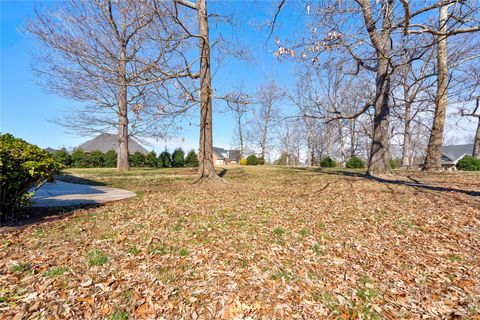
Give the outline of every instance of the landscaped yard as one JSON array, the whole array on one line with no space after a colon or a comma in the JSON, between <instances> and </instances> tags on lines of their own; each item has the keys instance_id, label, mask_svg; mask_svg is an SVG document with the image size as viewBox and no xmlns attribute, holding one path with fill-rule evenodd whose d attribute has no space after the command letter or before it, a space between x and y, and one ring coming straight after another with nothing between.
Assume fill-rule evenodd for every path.
<instances>
[{"instance_id":1,"label":"landscaped yard","mask_svg":"<svg viewBox=\"0 0 480 320\"><path fill-rule=\"evenodd\" d=\"M135 170L122 175L111 169L79 169L66 171L70 175L137 192L138 197L97 207L66 212L62 219L45 218L47 222L2 230L0 261L0 314L5 318L68 318L88 319L97 318L125 319L130 318L200 319L345 318L479 318L480 307L480 175L473 173L428 174L413 172L401 172L385 181L366 179L359 171L321 171L312 169L261 166L227 168L224 177L226 183L216 187L200 187L189 184L195 173L194 169Z\"/></svg>"}]
</instances>

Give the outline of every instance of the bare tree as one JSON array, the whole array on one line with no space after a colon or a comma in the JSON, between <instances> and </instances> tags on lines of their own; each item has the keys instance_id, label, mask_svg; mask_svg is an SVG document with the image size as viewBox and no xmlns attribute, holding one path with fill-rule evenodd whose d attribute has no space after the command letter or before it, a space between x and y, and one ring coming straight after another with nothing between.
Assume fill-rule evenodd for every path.
<instances>
[{"instance_id":1,"label":"bare tree","mask_svg":"<svg viewBox=\"0 0 480 320\"><path fill-rule=\"evenodd\" d=\"M173 0L176 2L188 8L195 10L197 14L198 26L198 34L193 34L187 31L191 37L198 38L200 53L200 135L198 159L199 161L199 169L196 177L194 183L202 183L210 181L221 180L215 172L213 157L212 115L212 106L213 92L211 78L211 62L209 36L209 16L207 12L207 5L206 0L199 0L194 3L187 0ZM183 22L179 19L177 14L177 23L183 26ZM186 30L188 28L182 27Z\"/></svg>"},{"instance_id":2,"label":"bare tree","mask_svg":"<svg viewBox=\"0 0 480 320\"><path fill-rule=\"evenodd\" d=\"M278 142L279 152L286 157L285 165L295 166L300 164L300 151L301 149L304 131L305 131L301 123L298 119L286 119L288 120L279 121L275 127L276 138Z\"/></svg>"},{"instance_id":3,"label":"bare tree","mask_svg":"<svg viewBox=\"0 0 480 320\"><path fill-rule=\"evenodd\" d=\"M219 99L224 100L227 106L227 112L233 112L235 119L235 125L233 138L235 146L239 149L239 156L241 160L245 156L246 141L246 117L253 103L252 99L250 95L246 93L242 84L239 88L227 93L227 94Z\"/></svg>"},{"instance_id":4,"label":"bare tree","mask_svg":"<svg viewBox=\"0 0 480 320\"><path fill-rule=\"evenodd\" d=\"M25 30L36 38L45 49L35 62L34 68L44 81L42 85L52 92L85 103L84 109L77 113L71 112L64 124L68 127L82 133L117 130L119 143L117 165L117 170L128 170L128 138L131 134L130 129L136 128L138 133L150 135L161 134L154 123L160 121L162 113L167 114L169 107L163 108L162 112L153 111L161 105L168 105L168 101L159 102L160 97L153 98L151 85L157 85L157 89L166 85L167 80L185 76L190 73L188 66L172 65L173 58L183 45L183 39L176 29L170 28L166 17L157 15L152 12L146 2L98 0L99 1L71 1L51 10L37 11L34 19L27 22Z\"/></svg>"},{"instance_id":5,"label":"bare tree","mask_svg":"<svg viewBox=\"0 0 480 320\"><path fill-rule=\"evenodd\" d=\"M272 138L270 131L275 117L279 115L278 103L284 99L286 93L273 81L269 82L270 83L265 84L258 89L256 96L257 107L254 113L254 118L251 124L249 135L253 143L258 147L260 156L264 160L270 148L269 144Z\"/></svg>"},{"instance_id":6,"label":"bare tree","mask_svg":"<svg viewBox=\"0 0 480 320\"><path fill-rule=\"evenodd\" d=\"M457 1L441 0L427 9L438 8L438 21L437 26L425 23L416 23L413 21L414 15L409 15L405 22L404 29L411 34L430 34L434 36L437 47L437 89L435 105L435 110L432 128L427 150L424 169L429 171L436 170L441 170L441 150L445 125L445 120L447 109L448 73L448 62L447 39L458 34L471 33L480 31L479 7L472 1ZM408 3L405 3L406 10L409 10ZM418 16L427 11L425 8Z\"/></svg>"},{"instance_id":7,"label":"bare tree","mask_svg":"<svg viewBox=\"0 0 480 320\"><path fill-rule=\"evenodd\" d=\"M400 132L403 138L402 145L401 159L403 167L407 168L411 166L415 151L412 145L413 133L412 133L414 122L422 121L426 120L425 114L433 111L431 107L434 103L434 94L433 90L436 72L436 65L433 58L435 53L434 48L430 46L427 39L421 37L413 38L414 39L403 37L399 44L400 48L410 47L417 48L430 48L426 52L413 63L416 51L406 51L401 58L405 63L398 68L398 72L393 77L393 86L391 95L393 99L393 115L397 117L400 125L392 127L392 132ZM405 42L413 42L410 44L402 43Z\"/></svg>"}]
</instances>

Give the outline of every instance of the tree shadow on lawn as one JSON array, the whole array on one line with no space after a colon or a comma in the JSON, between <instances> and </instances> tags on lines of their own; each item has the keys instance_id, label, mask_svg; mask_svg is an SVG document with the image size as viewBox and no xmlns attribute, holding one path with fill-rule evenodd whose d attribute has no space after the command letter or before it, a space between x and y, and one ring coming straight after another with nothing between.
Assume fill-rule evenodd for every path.
<instances>
[{"instance_id":1,"label":"tree shadow on lawn","mask_svg":"<svg viewBox=\"0 0 480 320\"><path fill-rule=\"evenodd\" d=\"M103 186L107 186L107 184L99 181L83 178L66 173L62 172L59 174L55 175L55 180L71 183L88 185Z\"/></svg>"},{"instance_id":2,"label":"tree shadow on lawn","mask_svg":"<svg viewBox=\"0 0 480 320\"><path fill-rule=\"evenodd\" d=\"M98 209L106 203L90 203L88 204L71 205L52 207L29 207L21 208L15 213L14 217L8 217L6 223L0 226L0 234L10 232L18 231L30 226L40 225L44 223L60 220L72 215L76 211L81 209L85 210Z\"/></svg>"},{"instance_id":3,"label":"tree shadow on lawn","mask_svg":"<svg viewBox=\"0 0 480 320\"><path fill-rule=\"evenodd\" d=\"M432 191L443 192L454 192L476 197L480 197L480 191L458 189L440 186L435 186L423 183L416 179L406 176L408 179L412 180L412 182L396 179L392 180L380 177L372 176L364 172L360 172L341 170L324 170L320 168L306 168L299 167L299 169L295 168L296 170L316 172L320 174L336 175L361 178L368 180L375 181L382 183L396 185L403 185L412 187L418 189L423 189ZM289 169L294 169L293 167Z\"/></svg>"}]
</instances>

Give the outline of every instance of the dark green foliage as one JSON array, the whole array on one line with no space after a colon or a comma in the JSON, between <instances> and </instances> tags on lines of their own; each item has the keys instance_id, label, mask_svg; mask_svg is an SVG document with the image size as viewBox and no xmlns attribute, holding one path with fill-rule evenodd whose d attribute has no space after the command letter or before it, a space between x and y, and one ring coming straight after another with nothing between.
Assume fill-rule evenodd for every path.
<instances>
[{"instance_id":1,"label":"dark green foliage","mask_svg":"<svg viewBox=\"0 0 480 320\"><path fill-rule=\"evenodd\" d=\"M55 151L52 155L53 158L56 162L61 164L66 167L71 166L72 162L72 160L71 155L67 152L65 148L62 148L62 149Z\"/></svg>"},{"instance_id":2,"label":"dark green foliage","mask_svg":"<svg viewBox=\"0 0 480 320\"><path fill-rule=\"evenodd\" d=\"M168 168L172 166L172 161L171 154L166 150L160 154L159 159L158 166L162 168Z\"/></svg>"},{"instance_id":3,"label":"dark green foliage","mask_svg":"<svg viewBox=\"0 0 480 320\"><path fill-rule=\"evenodd\" d=\"M133 154L130 154L129 156L129 160L130 166L135 167L144 167L145 165L145 155L138 151Z\"/></svg>"},{"instance_id":4,"label":"dark green foliage","mask_svg":"<svg viewBox=\"0 0 480 320\"><path fill-rule=\"evenodd\" d=\"M390 159L389 162L391 169L396 169L398 166L397 161L394 159Z\"/></svg>"},{"instance_id":5,"label":"dark green foliage","mask_svg":"<svg viewBox=\"0 0 480 320\"><path fill-rule=\"evenodd\" d=\"M286 153L282 153L279 158L280 159L275 160L274 163L276 165L286 165L287 163L287 161L288 157Z\"/></svg>"},{"instance_id":6,"label":"dark green foliage","mask_svg":"<svg viewBox=\"0 0 480 320\"><path fill-rule=\"evenodd\" d=\"M251 155L246 158L247 162L247 165L257 165L258 161L257 157L255 156L257 155Z\"/></svg>"},{"instance_id":7,"label":"dark green foliage","mask_svg":"<svg viewBox=\"0 0 480 320\"><path fill-rule=\"evenodd\" d=\"M326 168L333 168L337 166L337 165L336 161L335 161L329 157L324 157L320 162L320 166Z\"/></svg>"},{"instance_id":8,"label":"dark green foliage","mask_svg":"<svg viewBox=\"0 0 480 320\"><path fill-rule=\"evenodd\" d=\"M117 153L114 151L116 150L110 150L106 152L103 157L104 159L104 167L111 168L115 168L117 164Z\"/></svg>"},{"instance_id":9,"label":"dark green foliage","mask_svg":"<svg viewBox=\"0 0 480 320\"><path fill-rule=\"evenodd\" d=\"M458 161L457 165L460 170L469 171L480 171L480 159L477 158L473 156L465 156L460 160Z\"/></svg>"},{"instance_id":10,"label":"dark green foliage","mask_svg":"<svg viewBox=\"0 0 480 320\"><path fill-rule=\"evenodd\" d=\"M145 164L147 167L156 168L158 167L158 161L156 153L153 151L152 151L146 155L145 160Z\"/></svg>"},{"instance_id":11,"label":"dark green foliage","mask_svg":"<svg viewBox=\"0 0 480 320\"><path fill-rule=\"evenodd\" d=\"M74 150L71 155L72 162L72 166L78 168L84 168L89 166L89 157L82 149L78 148Z\"/></svg>"},{"instance_id":12,"label":"dark green foliage","mask_svg":"<svg viewBox=\"0 0 480 320\"><path fill-rule=\"evenodd\" d=\"M365 168L365 163L363 160L356 156L352 156L346 163L346 167L352 169L360 169Z\"/></svg>"},{"instance_id":13,"label":"dark green foliage","mask_svg":"<svg viewBox=\"0 0 480 320\"><path fill-rule=\"evenodd\" d=\"M172 154L172 166L175 167L184 167L185 165L185 156L184 151L180 148L176 148Z\"/></svg>"},{"instance_id":14,"label":"dark green foliage","mask_svg":"<svg viewBox=\"0 0 480 320\"><path fill-rule=\"evenodd\" d=\"M96 150L88 154L87 158L88 166L89 167L99 168L104 166L104 155L101 151L97 150Z\"/></svg>"},{"instance_id":15,"label":"dark green foliage","mask_svg":"<svg viewBox=\"0 0 480 320\"><path fill-rule=\"evenodd\" d=\"M188 153L185 160L185 166L190 167L198 167L199 163L198 162L197 156L194 150L193 149L188 152Z\"/></svg>"},{"instance_id":16,"label":"dark green foliage","mask_svg":"<svg viewBox=\"0 0 480 320\"><path fill-rule=\"evenodd\" d=\"M45 181L53 180L53 175L55 171L61 168L61 164L57 163L49 153L34 145L28 143L21 139L17 139L10 134L2 134L0 138L0 222L4 222L7 215L12 214L17 207L27 204L32 193L27 192L32 188L37 188L42 185Z\"/></svg>"},{"instance_id":17,"label":"dark green foliage","mask_svg":"<svg viewBox=\"0 0 480 320\"><path fill-rule=\"evenodd\" d=\"M260 156L257 160L257 164L260 165L264 165L265 164L265 160L261 157Z\"/></svg>"}]
</instances>

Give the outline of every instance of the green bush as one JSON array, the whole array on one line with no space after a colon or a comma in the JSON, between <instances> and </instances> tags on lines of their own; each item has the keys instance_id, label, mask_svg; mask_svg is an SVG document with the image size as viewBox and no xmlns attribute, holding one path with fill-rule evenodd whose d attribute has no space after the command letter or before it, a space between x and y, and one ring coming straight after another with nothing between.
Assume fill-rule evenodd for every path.
<instances>
[{"instance_id":1,"label":"green bush","mask_svg":"<svg viewBox=\"0 0 480 320\"><path fill-rule=\"evenodd\" d=\"M72 160L71 155L67 152L65 148L60 149L52 153L52 156L54 160L58 163L62 164L63 166L67 167L72 165Z\"/></svg>"},{"instance_id":2,"label":"green bush","mask_svg":"<svg viewBox=\"0 0 480 320\"><path fill-rule=\"evenodd\" d=\"M397 161L395 159L391 159L389 160L390 168L392 169L396 169L398 166Z\"/></svg>"},{"instance_id":3,"label":"green bush","mask_svg":"<svg viewBox=\"0 0 480 320\"><path fill-rule=\"evenodd\" d=\"M171 154L166 150L162 152L159 157L159 161L158 166L162 168L168 168L172 166L172 163Z\"/></svg>"},{"instance_id":4,"label":"green bush","mask_svg":"<svg viewBox=\"0 0 480 320\"><path fill-rule=\"evenodd\" d=\"M334 160L329 157L324 157L320 162L320 166L326 168L333 168L337 166L337 164Z\"/></svg>"},{"instance_id":5,"label":"green bush","mask_svg":"<svg viewBox=\"0 0 480 320\"><path fill-rule=\"evenodd\" d=\"M467 171L480 171L480 159L477 158L473 156L464 156L463 158L458 161L457 165L460 170Z\"/></svg>"},{"instance_id":6,"label":"green bush","mask_svg":"<svg viewBox=\"0 0 480 320\"><path fill-rule=\"evenodd\" d=\"M355 169L360 169L365 168L365 163L363 160L356 156L352 156L346 163L346 167L348 168Z\"/></svg>"},{"instance_id":7,"label":"green bush","mask_svg":"<svg viewBox=\"0 0 480 320\"><path fill-rule=\"evenodd\" d=\"M113 149L108 151L103 155L104 161L104 167L111 168L115 168L117 164L117 153Z\"/></svg>"},{"instance_id":8,"label":"green bush","mask_svg":"<svg viewBox=\"0 0 480 320\"><path fill-rule=\"evenodd\" d=\"M129 162L130 166L135 167L144 167L145 165L145 155L138 151L137 150L134 154L130 154L129 157Z\"/></svg>"},{"instance_id":9,"label":"green bush","mask_svg":"<svg viewBox=\"0 0 480 320\"><path fill-rule=\"evenodd\" d=\"M248 165L257 165L258 161L257 157L255 156L257 155L251 155L246 158L247 164Z\"/></svg>"},{"instance_id":10,"label":"green bush","mask_svg":"<svg viewBox=\"0 0 480 320\"><path fill-rule=\"evenodd\" d=\"M176 148L172 154L172 166L175 167L184 167L185 165L185 155L183 150L181 149L183 148Z\"/></svg>"},{"instance_id":11,"label":"green bush","mask_svg":"<svg viewBox=\"0 0 480 320\"><path fill-rule=\"evenodd\" d=\"M55 171L61 168L61 164L55 161L51 155L47 152L34 145L28 143L21 139L17 139L10 134L2 134L0 138L0 222L5 222L6 216L11 214L19 207L28 203L28 201L33 194L29 190L40 187L44 182L53 180L53 175Z\"/></svg>"},{"instance_id":12,"label":"green bush","mask_svg":"<svg viewBox=\"0 0 480 320\"><path fill-rule=\"evenodd\" d=\"M157 168L158 166L158 161L156 153L153 151L152 151L146 155L145 160L145 165L152 168Z\"/></svg>"},{"instance_id":13,"label":"green bush","mask_svg":"<svg viewBox=\"0 0 480 320\"><path fill-rule=\"evenodd\" d=\"M257 159L257 164L260 165L264 165L265 163L265 162L264 158L260 157Z\"/></svg>"},{"instance_id":14,"label":"green bush","mask_svg":"<svg viewBox=\"0 0 480 320\"><path fill-rule=\"evenodd\" d=\"M199 162L198 161L197 156L194 150L193 149L188 152L188 153L185 160L185 165L188 167L197 167L199 166Z\"/></svg>"},{"instance_id":15,"label":"green bush","mask_svg":"<svg viewBox=\"0 0 480 320\"><path fill-rule=\"evenodd\" d=\"M84 168L89 166L89 164L88 155L80 148L78 148L74 150L71 155L72 162L72 166L78 168Z\"/></svg>"},{"instance_id":16,"label":"green bush","mask_svg":"<svg viewBox=\"0 0 480 320\"><path fill-rule=\"evenodd\" d=\"M100 168L104 166L104 154L99 150L95 150L89 154L87 158L88 166L89 167Z\"/></svg>"}]
</instances>

